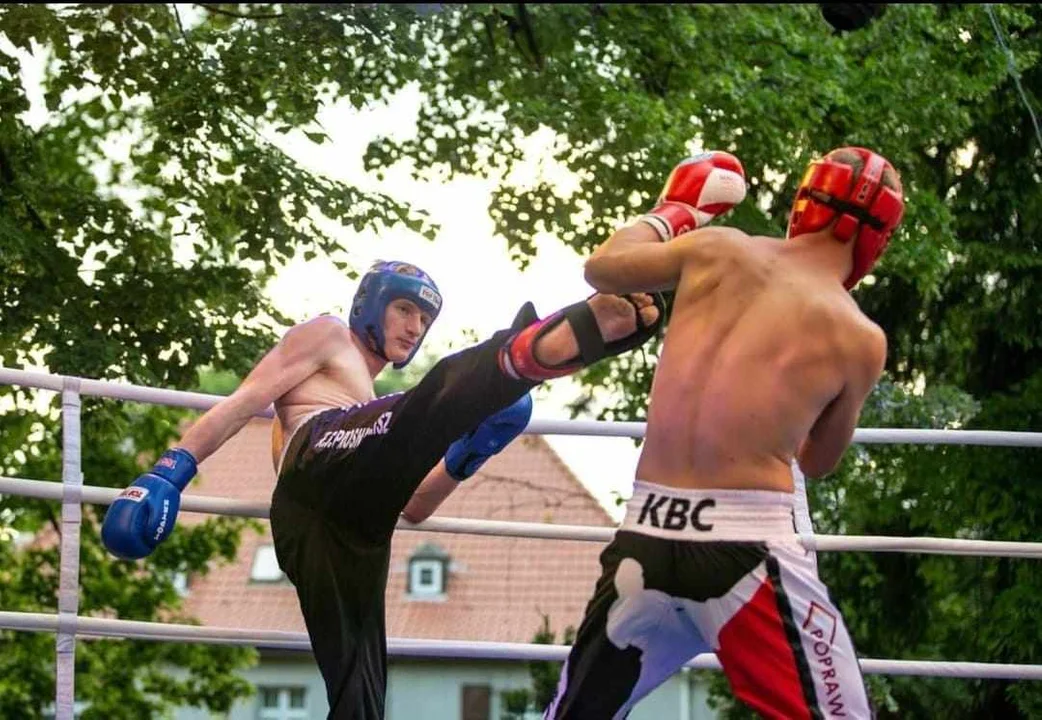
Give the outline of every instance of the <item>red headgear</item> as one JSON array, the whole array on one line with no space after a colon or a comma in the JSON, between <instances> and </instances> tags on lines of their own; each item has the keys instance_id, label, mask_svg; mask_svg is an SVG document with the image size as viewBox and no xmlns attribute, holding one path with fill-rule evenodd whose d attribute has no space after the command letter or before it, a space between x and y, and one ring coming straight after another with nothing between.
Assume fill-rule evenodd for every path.
<instances>
[{"instance_id":1,"label":"red headgear","mask_svg":"<svg viewBox=\"0 0 1042 720\"><path fill-rule=\"evenodd\" d=\"M901 191L885 187L882 183L884 171L893 167L884 157L863 148L849 147L833 150L821 160L810 164L799 186L791 213L787 237L791 238L801 234L819 231L840 216L833 230L834 236L843 243L854 241L853 268L843 285L849 290L867 274L884 251L894 230L899 226L903 215L904 205ZM856 154L863 160L863 166L857 177L853 166L831 159L836 155L843 152Z\"/></svg>"}]
</instances>

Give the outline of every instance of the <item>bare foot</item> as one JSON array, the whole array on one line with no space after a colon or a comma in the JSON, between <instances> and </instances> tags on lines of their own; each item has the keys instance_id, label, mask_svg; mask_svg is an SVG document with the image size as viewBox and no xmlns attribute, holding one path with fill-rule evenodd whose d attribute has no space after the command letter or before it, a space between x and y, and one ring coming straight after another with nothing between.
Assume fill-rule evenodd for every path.
<instances>
[{"instance_id":1,"label":"bare foot","mask_svg":"<svg viewBox=\"0 0 1042 720\"><path fill-rule=\"evenodd\" d=\"M616 295L598 293L587 300L597 322L598 328L604 341L608 343L628 336L635 332L637 328L633 306L626 298ZM561 323L539 339L534 349L535 358L541 364L551 367L566 363L576 358L579 354L578 343L568 323ZM659 311L649 294L635 293L630 295L639 309L641 320L644 326L654 323L658 318Z\"/></svg>"}]
</instances>

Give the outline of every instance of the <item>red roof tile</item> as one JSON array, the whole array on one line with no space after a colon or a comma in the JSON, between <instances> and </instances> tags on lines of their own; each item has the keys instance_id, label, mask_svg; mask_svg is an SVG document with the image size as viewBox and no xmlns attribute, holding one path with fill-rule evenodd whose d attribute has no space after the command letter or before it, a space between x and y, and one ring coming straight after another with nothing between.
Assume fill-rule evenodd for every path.
<instances>
[{"instance_id":1,"label":"red roof tile","mask_svg":"<svg viewBox=\"0 0 1042 720\"><path fill-rule=\"evenodd\" d=\"M530 642L546 613L555 632L578 624L599 572L598 556L603 543L499 537L399 530L394 536L387 596L388 635L394 637ZM586 525L613 526L613 521L540 436L520 436L465 483L440 507L437 516ZM214 568L207 576L193 579L185 610L204 624L216 626L304 631L294 589L289 583L252 583L249 578L256 547L272 542L266 522L262 536L246 531L235 563ZM200 475L187 492L267 502L275 483L269 447L270 421L255 419L200 466ZM408 599L406 590L408 556L425 543L434 543L451 556L445 600L440 601Z\"/></svg>"}]
</instances>

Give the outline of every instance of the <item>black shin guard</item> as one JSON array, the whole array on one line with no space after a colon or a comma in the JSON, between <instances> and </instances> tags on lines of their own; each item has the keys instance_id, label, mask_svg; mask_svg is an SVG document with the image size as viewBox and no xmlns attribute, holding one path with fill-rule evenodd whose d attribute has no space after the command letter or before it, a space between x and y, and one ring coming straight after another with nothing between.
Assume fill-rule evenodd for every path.
<instances>
[{"instance_id":1,"label":"black shin guard","mask_svg":"<svg viewBox=\"0 0 1042 720\"><path fill-rule=\"evenodd\" d=\"M529 323L506 342L500 353L500 367L512 377L540 381L565 376L608 357L612 357L640 346L657 334L663 322L665 311L665 300L660 294L653 294L654 304L660 312L656 321L648 325L642 323L637 305L630 296L622 296L633 305L638 329L626 337L606 343L599 330L595 316L586 300L569 306L543 320ZM548 367L537 361L534 354L534 346L542 336L564 321L568 322L575 336L579 349L579 355L563 364ZM526 303L516 317L511 329L517 329L518 324L535 312L530 303Z\"/></svg>"}]
</instances>

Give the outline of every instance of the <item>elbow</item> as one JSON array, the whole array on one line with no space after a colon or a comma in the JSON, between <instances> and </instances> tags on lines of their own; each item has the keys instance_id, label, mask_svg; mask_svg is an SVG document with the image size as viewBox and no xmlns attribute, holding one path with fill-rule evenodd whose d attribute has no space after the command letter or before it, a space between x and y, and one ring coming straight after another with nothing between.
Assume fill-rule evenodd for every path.
<instances>
[{"instance_id":1,"label":"elbow","mask_svg":"<svg viewBox=\"0 0 1042 720\"><path fill-rule=\"evenodd\" d=\"M799 467L804 476L810 479L819 479L830 473L835 468L817 465L811 461L806 461L800 458L799 463Z\"/></svg>"},{"instance_id":2,"label":"elbow","mask_svg":"<svg viewBox=\"0 0 1042 720\"><path fill-rule=\"evenodd\" d=\"M612 282L612 263L610 258L596 253L584 263L584 280L597 291L610 294L619 292L617 285Z\"/></svg>"},{"instance_id":3,"label":"elbow","mask_svg":"<svg viewBox=\"0 0 1042 720\"><path fill-rule=\"evenodd\" d=\"M584 280L592 287L599 290L598 282L599 278L599 261L595 258L591 257L584 263Z\"/></svg>"},{"instance_id":4,"label":"elbow","mask_svg":"<svg viewBox=\"0 0 1042 720\"><path fill-rule=\"evenodd\" d=\"M797 455L797 461L800 471L808 478L815 479L819 479L833 472L838 465L839 458L824 458L819 455L817 456L805 446Z\"/></svg>"},{"instance_id":5,"label":"elbow","mask_svg":"<svg viewBox=\"0 0 1042 720\"><path fill-rule=\"evenodd\" d=\"M648 223L638 222L632 225L618 229L602 244L597 247L584 264L584 278L594 289L607 294L621 294L627 292L634 292L634 288L627 287L633 279L633 252L636 251L638 257L643 256L643 246L660 244L659 236Z\"/></svg>"},{"instance_id":6,"label":"elbow","mask_svg":"<svg viewBox=\"0 0 1042 720\"><path fill-rule=\"evenodd\" d=\"M401 517L410 523L415 524L421 523L429 517L431 513L426 513L418 512L409 508L405 508L401 513Z\"/></svg>"}]
</instances>

